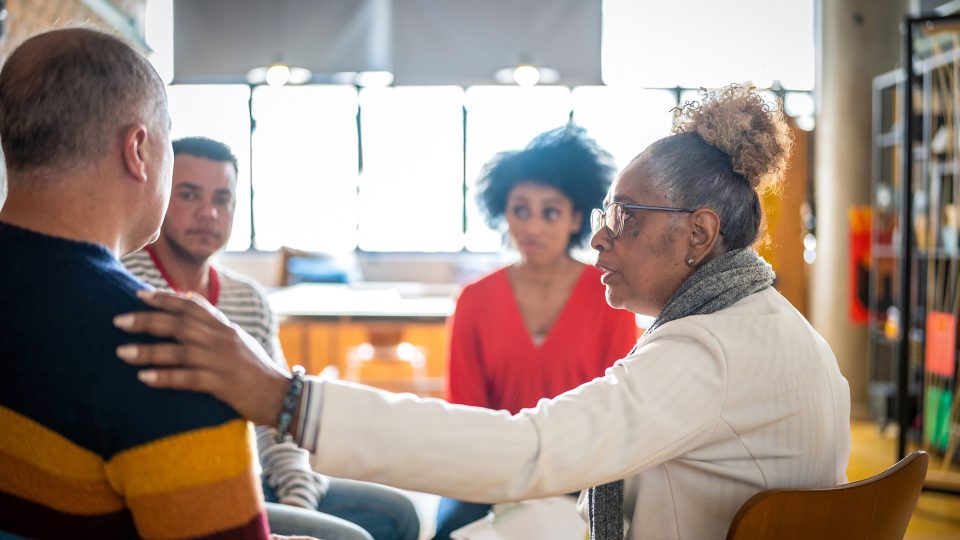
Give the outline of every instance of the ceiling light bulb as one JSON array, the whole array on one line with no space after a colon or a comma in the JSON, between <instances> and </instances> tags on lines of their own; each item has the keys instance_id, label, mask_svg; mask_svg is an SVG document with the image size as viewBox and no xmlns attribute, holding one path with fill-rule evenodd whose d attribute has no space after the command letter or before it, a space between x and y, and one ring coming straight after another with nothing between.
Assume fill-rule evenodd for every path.
<instances>
[{"instance_id":1,"label":"ceiling light bulb","mask_svg":"<svg viewBox=\"0 0 960 540\"><path fill-rule=\"evenodd\" d=\"M297 85L304 84L310 81L312 77L312 72L308 69L294 66L289 68L290 72L288 83Z\"/></svg>"},{"instance_id":2,"label":"ceiling light bulb","mask_svg":"<svg viewBox=\"0 0 960 540\"><path fill-rule=\"evenodd\" d=\"M540 72L535 66L524 64L516 67L513 71L513 76L516 83L522 87L531 87L537 84L540 79Z\"/></svg>"},{"instance_id":3,"label":"ceiling light bulb","mask_svg":"<svg viewBox=\"0 0 960 540\"><path fill-rule=\"evenodd\" d=\"M369 71L357 73L354 82L357 86L366 87L385 87L390 85L393 81L393 74L388 71Z\"/></svg>"},{"instance_id":4,"label":"ceiling light bulb","mask_svg":"<svg viewBox=\"0 0 960 540\"><path fill-rule=\"evenodd\" d=\"M283 86L290 80L290 69L288 66L281 64L277 64L269 67L266 72L265 77L266 83L271 86Z\"/></svg>"}]
</instances>

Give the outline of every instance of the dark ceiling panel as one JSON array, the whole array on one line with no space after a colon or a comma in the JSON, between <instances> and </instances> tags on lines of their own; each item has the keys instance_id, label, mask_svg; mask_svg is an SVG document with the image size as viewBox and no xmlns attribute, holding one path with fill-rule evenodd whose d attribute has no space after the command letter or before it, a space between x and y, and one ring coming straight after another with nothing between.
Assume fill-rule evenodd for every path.
<instances>
[{"instance_id":1,"label":"dark ceiling panel","mask_svg":"<svg viewBox=\"0 0 960 540\"><path fill-rule=\"evenodd\" d=\"M174 83L217 83L244 82L249 69L279 62L311 69L317 82L329 81L329 75L338 72L392 71L395 84L491 84L496 70L526 62L559 70L563 84L600 84L601 0L273 0L174 0Z\"/></svg>"},{"instance_id":2,"label":"dark ceiling panel","mask_svg":"<svg viewBox=\"0 0 960 540\"><path fill-rule=\"evenodd\" d=\"M389 71L389 0L176 0L174 6L174 83L244 82L249 69L280 62L294 66L306 67L318 75L347 71Z\"/></svg>"},{"instance_id":3,"label":"dark ceiling panel","mask_svg":"<svg viewBox=\"0 0 960 540\"><path fill-rule=\"evenodd\" d=\"M557 69L564 84L601 84L601 0L393 0L392 60L395 84L490 84L495 70L525 62Z\"/></svg>"}]
</instances>

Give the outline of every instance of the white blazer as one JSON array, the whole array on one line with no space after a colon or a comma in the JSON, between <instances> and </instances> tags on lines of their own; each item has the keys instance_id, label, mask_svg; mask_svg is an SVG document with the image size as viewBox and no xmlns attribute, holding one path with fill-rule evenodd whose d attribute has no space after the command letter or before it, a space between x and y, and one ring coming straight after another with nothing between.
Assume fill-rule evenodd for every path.
<instances>
[{"instance_id":1,"label":"white blazer","mask_svg":"<svg viewBox=\"0 0 960 540\"><path fill-rule=\"evenodd\" d=\"M775 289L767 288L715 314L688 317L665 324L645 339L642 347L607 370L606 375L518 414L457 405L333 381L310 380L311 406L304 413L304 420L313 427L301 444L313 452L312 464L320 472L479 502L511 501L567 493L625 477L625 512L629 539L722 539L740 504L761 489L784 487L823 487L843 483L850 449L849 388L827 343Z\"/></svg>"}]
</instances>

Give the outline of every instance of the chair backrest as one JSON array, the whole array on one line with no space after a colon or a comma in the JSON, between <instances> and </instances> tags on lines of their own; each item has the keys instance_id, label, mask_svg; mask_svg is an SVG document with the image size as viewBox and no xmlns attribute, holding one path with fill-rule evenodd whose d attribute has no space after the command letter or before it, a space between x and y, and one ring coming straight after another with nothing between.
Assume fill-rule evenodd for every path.
<instances>
[{"instance_id":1,"label":"chair backrest","mask_svg":"<svg viewBox=\"0 0 960 540\"><path fill-rule=\"evenodd\" d=\"M902 540L923 486L928 460L927 452L915 451L884 472L861 481L824 489L775 489L759 492L744 503L734 518L728 531L727 540L753 540L772 539L783 540L808 539L831 540Z\"/></svg>"}]
</instances>

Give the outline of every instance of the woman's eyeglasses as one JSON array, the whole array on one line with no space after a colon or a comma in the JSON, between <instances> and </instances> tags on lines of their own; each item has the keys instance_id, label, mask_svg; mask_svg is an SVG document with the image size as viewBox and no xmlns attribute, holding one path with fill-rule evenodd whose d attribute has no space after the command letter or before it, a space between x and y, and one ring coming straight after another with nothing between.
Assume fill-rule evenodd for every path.
<instances>
[{"instance_id":1,"label":"woman's eyeglasses","mask_svg":"<svg viewBox=\"0 0 960 540\"><path fill-rule=\"evenodd\" d=\"M601 228L605 227L611 239L616 239L622 232L627 215L626 210L631 210L635 209L644 210L691 213L697 210L692 208L683 208L621 203L620 202L612 202L603 209L593 209L591 213L591 227L594 234Z\"/></svg>"}]
</instances>

